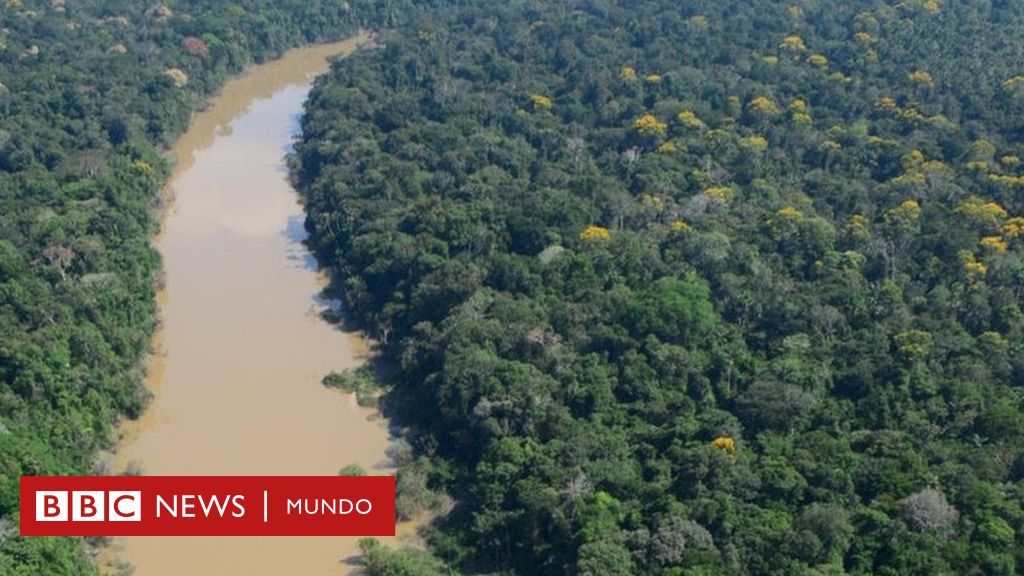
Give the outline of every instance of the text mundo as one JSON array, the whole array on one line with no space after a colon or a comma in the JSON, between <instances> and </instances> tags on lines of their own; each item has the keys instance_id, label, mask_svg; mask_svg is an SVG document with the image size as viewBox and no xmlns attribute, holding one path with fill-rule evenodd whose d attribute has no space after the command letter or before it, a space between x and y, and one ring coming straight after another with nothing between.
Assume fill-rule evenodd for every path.
<instances>
[{"instance_id":1,"label":"text mundo","mask_svg":"<svg viewBox=\"0 0 1024 576\"><path fill-rule=\"evenodd\" d=\"M309 535L388 536L394 534L395 478L390 476L373 477L21 477L21 533L26 536L227 535Z\"/></svg>"},{"instance_id":2,"label":"text mundo","mask_svg":"<svg viewBox=\"0 0 1024 576\"><path fill-rule=\"evenodd\" d=\"M340 499L304 499L288 500L287 505L288 513L314 515L318 514L347 515L353 513L363 515L371 514L372 508L372 502L366 499L354 500Z\"/></svg>"}]
</instances>

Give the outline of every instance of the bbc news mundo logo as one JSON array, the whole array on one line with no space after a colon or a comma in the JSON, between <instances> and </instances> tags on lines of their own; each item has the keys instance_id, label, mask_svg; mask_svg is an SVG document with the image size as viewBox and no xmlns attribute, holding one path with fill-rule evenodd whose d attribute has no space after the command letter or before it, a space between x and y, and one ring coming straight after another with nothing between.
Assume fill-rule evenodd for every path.
<instances>
[{"instance_id":1,"label":"bbc news mundo logo","mask_svg":"<svg viewBox=\"0 0 1024 576\"><path fill-rule=\"evenodd\" d=\"M395 478L390 476L346 477L225 477L122 476L118 477L20 477L20 532L22 536L393 536L395 532Z\"/></svg>"},{"instance_id":2,"label":"bbc news mundo logo","mask_svg":"<svg viewBox=\"0 0 1024 576\"><path fill-rule=\"evenodd\" d=\"M40 522L106 522L138 522L142 520L141 509L142 491L73 491L69 492L59 491L37 491L35 495L35 521Z\"/></svg>"}]
</instances>

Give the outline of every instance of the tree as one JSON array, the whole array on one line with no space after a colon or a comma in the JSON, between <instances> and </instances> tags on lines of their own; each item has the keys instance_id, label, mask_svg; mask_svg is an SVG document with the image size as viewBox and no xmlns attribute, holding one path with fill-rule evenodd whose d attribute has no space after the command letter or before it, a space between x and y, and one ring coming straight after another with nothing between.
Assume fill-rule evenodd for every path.
<instances>
[{"instance_id":1,"label":"tree","mask_svg":"<svg viewBox=\"0 0 1024 576\"><path fill-rule=\"evenodd\" d=\"M854 533L854 529L849 520L847 512L840 506L815 503L807 507L797 519L794 526L798 530L805 530L814 534L820 541L825 552L825 557L812 559L813 562L821 562L835 558L842 558L850 547Z\"/></svg>"},{"instance_id":2,"label":"tree","mask_svg":"<svg viewBox=\"0 0 1024 576\"><path fill-rule=\"evenodd\" d=\"M674 516L669 518L659 526L658 530L652 535L650 543L650 557L654 562L663 566L676 566L683 565L692 552L711 550L714 546L711 534L696 522Z\"/></svg>"},{"instance_id":3,"label":"tree","mask_svg":"<svg viewBox=\"0 0 1024 576\"><path fill-rule=\"evenodd\" d=\"M947 537L953 534L959 515L955 507L948 503L944 494L938 490L932 488L928 488L912 494L906 498L903 504L904 516L912 527L920 531L933 533L941 537Z\"/></svg>"},{"instance_id":4,"label":"tree","mask_svg":"<svg viewBox=\"0 0 1024 576\"><path fill-rule=\"evenodd\" d=\"M611 541L596 541L583 544L579 549L576 569L579 576L627 576L635 573L636 569L634 565L630 551L621 544Z\"/></svg>"},{"instance_id":5,"label":"tree","mask_svg":"<svg viewBox=\"0 0 1024 576\"><path fill-rule=\"evenodd\" d=\"M668 342L684 342L703 335L713 327L715 321L714 312L709 300L709 292L707 286L692 276L679 279L665 278L659 279L651 288L644 292L627 313L636 334L641 335L651 333Z\"/></svg>"}]
</instances>

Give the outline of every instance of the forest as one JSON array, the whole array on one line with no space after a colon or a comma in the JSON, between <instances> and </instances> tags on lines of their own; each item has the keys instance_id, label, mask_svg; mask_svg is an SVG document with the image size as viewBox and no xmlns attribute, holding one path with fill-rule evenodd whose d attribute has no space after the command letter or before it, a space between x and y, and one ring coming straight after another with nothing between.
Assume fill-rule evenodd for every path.
<instances>
[{"instance_id":1,"label":"forest","mask_svg":"<svg viewBox=\"0 0 1024 576\"><path fill-rule=\"evenodd\" d=\"M332 270L350 322L377 339L384 411L404 426L398 505L403 516L434 513L427 551L399 551L366 540L364 564L371 575L490 574L598 575L1010 575L1024 572L1024 163L1024 5L1006 0L764 0L648 0L266 1L4 0L0 16L0 574L92 574L88 550L80 539L17 537L19 475L97 473L96 453L111 444L118 419L135 417L146 403L142 365L155 324L160 261L151 245L170 165L161 153L225 79L292 46L343 37L361 27L382 28L381 47L336 63L311 94L292 164L318 258Z\"/></svg>"},{"instance_id":2,"label":"forest","mask_svg":"<svg viewBox=\"0 0 1024 576\"><path fill-rule=\"evenodd\" d=\"M414 12L381 34L382 47L339 62L314 87L292 164L319 259L331 268L351 321L380 342L379 378L386 412L407 428L399 482L399 512L412 517L433 505L437 518L428 535L430 557L363 543L370 574L719 575L1010 575L1024 572L1024 194L1024 4L999 0L765 0L599 0L474 2Z\"/></svg>"}]
</instances>

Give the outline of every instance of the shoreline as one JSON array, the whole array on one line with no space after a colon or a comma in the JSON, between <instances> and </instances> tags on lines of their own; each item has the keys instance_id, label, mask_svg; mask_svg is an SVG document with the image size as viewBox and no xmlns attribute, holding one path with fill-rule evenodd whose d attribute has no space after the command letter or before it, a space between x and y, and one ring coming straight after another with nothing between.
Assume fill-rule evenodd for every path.
<instances>
[{"instance_id":1,"label":"shoreline","mask_svg":"<svg viewBox=\"0 0 1024 576\"><path fill-rule=\"evenodd\" d=\"M181 279L169 275L167 243L172 220L183 207L176 186L196 166L200 156L208 152L219 138L230 138L238 121L280 92L311 84L311 78L326 71L330 59L352 53L370 37L364 30L341 42L313 45L288 51L280 58L249 67L246 71L228 81L203 109L194 113L186 130L165 154L171 156L172 167L168 181L162 188L158 200L160 230L150 240L161 256L161 277L173 283ZM132 456L141 437L154 428L166 425L168 416L164 410L167 393L165 389L168 367L167 341L173 337L168 328L168 310L173 291L164 284L156 294L159 320L152 339L151 352L144 362L145 385L151 396L145 408L136 419L122 419L117 426L117 437L111 451L103 452L98 460L110 465L110 473L120 473L135 466ZM363 334L341 331L339 326L328 322L317 315L315 322L325 330L343 335L346 353L332 355L333 362L352 368L367 363L373 344ZM355 407L354 397L341 401L349 406L345 410L384 430L385 442L370 468L375 471L395 471L387 462L386 448L394 438L390 423L377 408ZM115 573L126 563L124 539L113 539L96 552L90 550L95 566L103 573ZM327 276L317 263L313 273L317 295L326 287ZM293 58L324 63L314 71L303 70L301 66L290 69ZM349 459L336 457L327 450L321 455L333 460L333 473L349 463ZM259 84L259 77L275 77L265 86ZM320 308L323 303L315 300L309 310ZM149 472L143 457L141 473ZM298 194L289 186L290 194L297 201ZM307 252L302 258L315 260L315 256ZM307 394L303 388L294 390L296 395ZM316 387L321 388L319 380L326 372L317 376ZM226 101L232 104L225 109Z\"/></svg>"}]
</instances>

